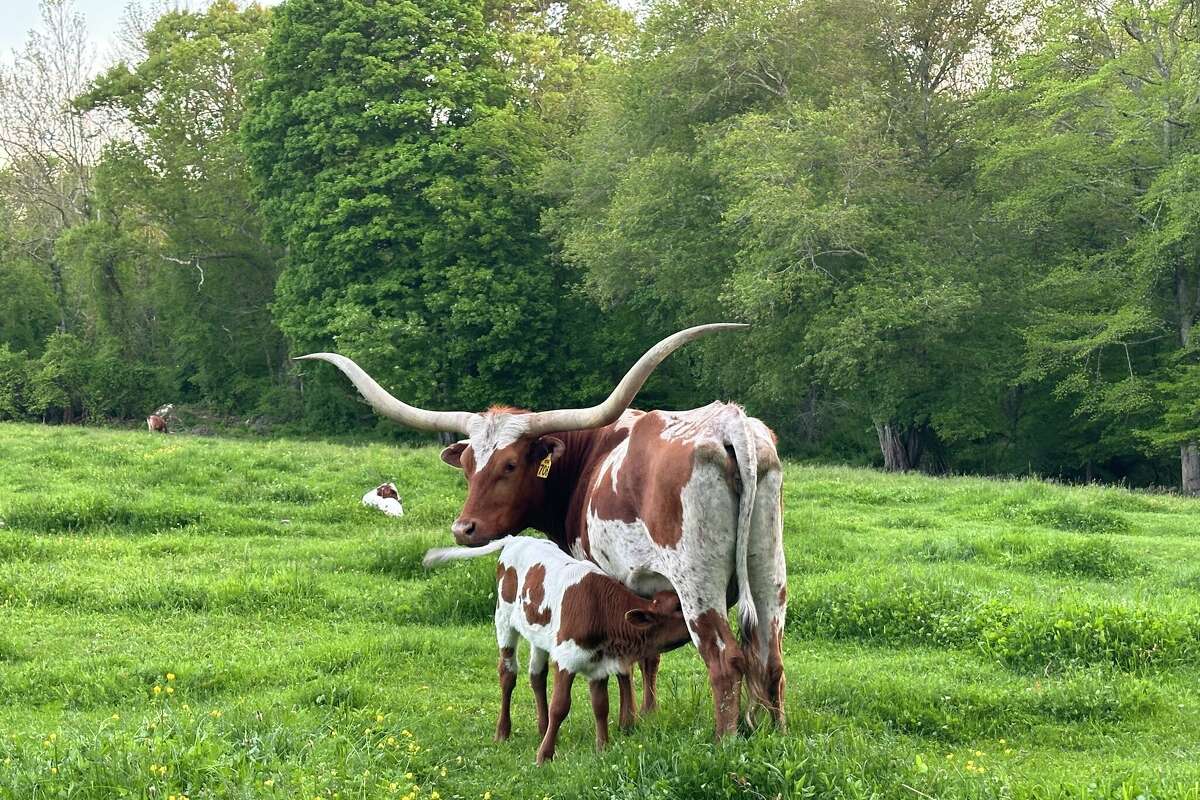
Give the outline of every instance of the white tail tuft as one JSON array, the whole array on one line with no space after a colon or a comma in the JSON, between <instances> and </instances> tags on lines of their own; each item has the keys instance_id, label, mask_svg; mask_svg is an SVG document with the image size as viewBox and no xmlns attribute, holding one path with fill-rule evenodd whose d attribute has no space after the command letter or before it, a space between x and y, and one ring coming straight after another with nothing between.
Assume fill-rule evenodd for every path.
<instances>
[{"instance_id":1,"label":"white tail tuft","mask_svg":"<svg viewBox=\"0 0 1200 800\"><path fill-rule=\"evenodd\" d=\"M515 537L507 536L487 543L477 547L455 547L430 549L424 556L422 563L426 569L448 561L482 557L496 552L504 548Z\"/></svg>"}]
</instances>

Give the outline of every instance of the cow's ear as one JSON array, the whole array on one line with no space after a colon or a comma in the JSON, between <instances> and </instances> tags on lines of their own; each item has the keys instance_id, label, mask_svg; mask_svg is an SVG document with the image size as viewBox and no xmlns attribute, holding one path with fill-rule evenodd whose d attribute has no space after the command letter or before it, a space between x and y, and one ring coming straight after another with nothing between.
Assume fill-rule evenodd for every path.
<instances>
[{"instance_id":1,"label":"cow's ear","mask_svg":"<svg viewBox=\"0 0 1200 800\"><path fill-rule=\"evenodd\" d=\"M557 460L565 451L565 443L560 439L553 436L543 436L538 439L530 450L531 460L539 462L548 456L553 460Z\"/></svg>"},{"instance_id":2,"label":"cow's ear","mask_svg":"<svg viewBox=\"0 0 1200 800\"><path fill-rule=\"evenodd\" d=\"M461 456L470 443L465 440L454 443L441 451L441 459L447 464L456 468L462 469Z\"/></svg>"},{"instance_id":3,"label":"cow's ear","mask_svg":"<svg viewBox=\"0 0 1200 800\"><path fill-rule=\"evenodd\" d=\"M630 624L639 628L648 628L658 622L657 615L648 610L634 608L627 611L625 615L625 620Z\"/></svg>"}]
</instances>

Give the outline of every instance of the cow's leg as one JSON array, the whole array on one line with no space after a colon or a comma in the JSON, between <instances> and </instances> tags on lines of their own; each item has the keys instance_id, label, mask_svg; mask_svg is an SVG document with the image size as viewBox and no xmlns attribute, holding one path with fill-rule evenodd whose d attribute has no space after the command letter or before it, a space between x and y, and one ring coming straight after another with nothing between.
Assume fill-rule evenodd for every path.
<instances>
[{"instance_id":1,"label":"cow's leg","mask_svg":"<svg viewBox=\"0 0 1200 800\"><path fill-rule=\"evenodd\" d=\"M740 694L743 671L742 655L730 627L724 607L724 586L716 597L706 601L698 600L683 592L679 593L692 638L708 670L713 695L716 736L720 738L736 731L740 712Z\"/></svg>"},{"instance_id":2,"label":"cow's leg","mask_svg":"<svg viewBox=\"0 0 1200 800\"><path fill-rule=\"evenodd\" d=\"M608 719L609 711L608 678L604 677L589 682L590 695L596 724L596 750L603 750L608 744Z\"/></svg>"},{"instance_id":3,"label":"cow's leg","mask_svg":"<svg viewBox=\"0 0 1200 800\"><path fill-rule=\"evenodd\" d=\"M549 722L548 727L537 754L537 764L541 765L547 760L552 759L555 751L557 737L562 723L569 713L571 702L571 688L575 673L559 668L555 676L553 697L549 712Z\"/></svg>"},{"instance_id":4,"label":"cow's leg","mask_svg":"<svg viewBox=\"0 0 1200 800\"><path fill-rule=\"evenodd\" d=\"M642 713L646 714L657 710L657 692L656 685L658 668L662 657L656 653L655 655L642 659L640 663L643 677L643 694Z\"/></svg>"},{"instance_id":5,"label":"cow's leg","mask_svg":"<svg viewBox=\"0 0 1200 800\"><path fill-rule=\"evenodd\" d=\"M548 652L531 645L529 663L529 670L530 684L534 694L538 725L539 736L544 737L546 733L548 722L547 680L548 670Z\"/></svg>"},{"instance_id":6,"label":"cow's leg","mask_svg":"<svg viewBox=\"0 0 1200 800\"><path fill-rule=\"evenodd\" d=\"M617 678L619 693L619 726L622 731L628 731L632 729L635 723L634 700L634 693L630 673L618 673Z\"/></svg>"},{"instance_id":7,"label":"cow's leg","mask_svg":"<svg viewBox=\"0 0 1200 800\"><path fill-rule=\"evenodd\" d=\"M784 730L784 693L785 683L782 654L782 643L786 614L787 580L782 538L781 471L777 465L761 474L752 521L748 555L748 577L759 624L755 630L741 631L742 646L746 661L748 683L754 700L766 707L779 730Z\"/></svg>"},{"instance_id":8,"label":"cow's leg","mask_svg":"<svg viewBox=\"0 0 1200 800\"><path fill-rule=\"evenodd\" d=\"M718 738L736 731L739 719L741 686L744 669L743 656L728 622L726 593L735 568L735 535L738 501L728 485L726 455L724 448L696 450L694 470L682 493L682 543L665 559L666 575L676 590L692 639L707 667L714 700L716 734Z\"/></svg>"}]
</instances>

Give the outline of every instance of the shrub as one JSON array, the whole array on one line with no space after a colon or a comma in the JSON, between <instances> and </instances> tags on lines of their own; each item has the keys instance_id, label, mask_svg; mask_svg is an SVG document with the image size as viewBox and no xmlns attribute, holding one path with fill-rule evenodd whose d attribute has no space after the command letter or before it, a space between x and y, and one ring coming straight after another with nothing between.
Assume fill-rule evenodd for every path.
<instances>
[{"instance_id":1,"label":"shrub","mask_svg":"<svg viewBox=\"0 0 1200 800\"><path fill-rule=\"evenodd\" d=\"M0 343L0 420L15 420L23 418L27 411L26 406L29 375L29 365L24 353L12 351L6 343Z\"/></svg>"}]
</instances>

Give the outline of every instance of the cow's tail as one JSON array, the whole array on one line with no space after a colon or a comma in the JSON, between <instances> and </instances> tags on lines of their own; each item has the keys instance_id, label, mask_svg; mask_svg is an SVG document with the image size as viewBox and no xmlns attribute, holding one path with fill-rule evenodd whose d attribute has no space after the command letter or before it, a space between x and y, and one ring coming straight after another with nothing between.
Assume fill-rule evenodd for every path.
<instances>
[{"instance_id":1,"label":"cow's tail","mask_svg":"<svg viewBox=\"0 0 1200 800\"><path fill-rule=\"evenodd\" d=\"M739 472L741 487L735 545L735 566L738 589L738 618L743 637L756 628L758 623L756 608L750 587L748 571L748 553L752 518L758 481L757 448L746 414L738 413L735 423L729 426L728 438Z\"/></svg>"},{"instance_id":2,"label":"cow's tail","mask_svg":"<svg viewBox=\"0 0 1200 800\"><path fill-rule=\"evenodd\" d=\"M425 555L422 562L424 567L429 568L448 561L459 560L482 557L496 552L503 549L515 537L507 536L476 547L459 547L437 548L430 549Z\"/></svg>"}]
</instances>

